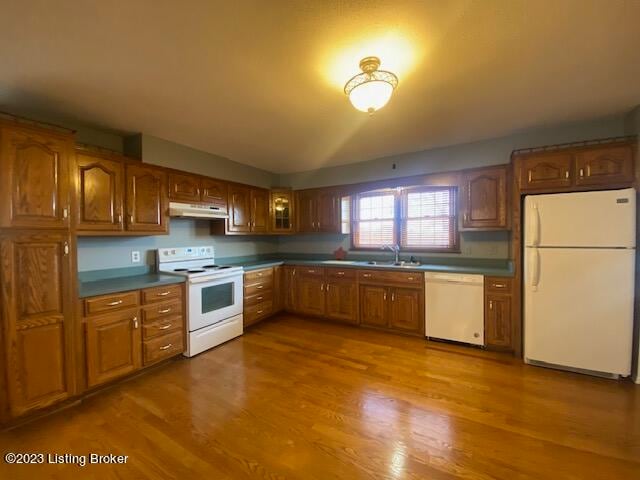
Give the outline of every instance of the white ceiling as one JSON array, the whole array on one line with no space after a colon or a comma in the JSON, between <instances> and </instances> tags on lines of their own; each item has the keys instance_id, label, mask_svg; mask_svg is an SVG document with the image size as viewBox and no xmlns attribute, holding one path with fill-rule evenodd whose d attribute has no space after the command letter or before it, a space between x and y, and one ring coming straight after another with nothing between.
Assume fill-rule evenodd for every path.
<instances>
[{"instance_id":1,"label":"white ceiling","mask_svg":"<svg viewBox=\"0 0 640 480\"><path fill-rule=\"evenodd\" d=\"M0 16L0 108L50 112L66 119L127 132L143 132L279 173L307 170L497 136L525 128L622 112L640 103L640 0L604 0L296 1L114 1L25 0L3 3ZM383 67L396 71L401 82L389 105L372 117L353 109L342 91L342 84L358 71L357 62L365 55L380 55Z\"/></svg>"}]
</instances>

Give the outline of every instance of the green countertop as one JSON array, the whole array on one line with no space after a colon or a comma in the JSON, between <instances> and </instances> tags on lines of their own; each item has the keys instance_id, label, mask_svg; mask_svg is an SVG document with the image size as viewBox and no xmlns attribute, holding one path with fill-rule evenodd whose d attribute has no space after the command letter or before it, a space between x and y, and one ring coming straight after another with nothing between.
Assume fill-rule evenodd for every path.
<instances>
[{"instance_id":1,"label":"green countertop","mask_svg":"<svg viewBox=\"0 0 640 480\"><path fill-rule=\"evenodd\" d=\"M424 272L429 271L451 273L461 273L478 274L494 276L514 276L511 262L500 260L495 261L489 260L480 262L475 260L466 265L464 263L454 264L431 264L427 263L416 266L400 266L379 264L374 266L365 261L356 261L316 260L292 260L284 259L282 260L267 260L238 263L247 271L281 265L302 265L347 268L368 269L381 269L401 271L411 271Z\"/></svg>"},{"instance_id":2,"label":"green countertop","mask_svg":"<svg viewBox=\"0 0 640 480\"><path fill-rule=\"evenodd\" d=\"M134 275L111 278L89 281L79 281L79 297L84 298L112 293L122 292L185 282L185 278L180 276L149 273L148 274Z\"/></svg>"}]
</instances>

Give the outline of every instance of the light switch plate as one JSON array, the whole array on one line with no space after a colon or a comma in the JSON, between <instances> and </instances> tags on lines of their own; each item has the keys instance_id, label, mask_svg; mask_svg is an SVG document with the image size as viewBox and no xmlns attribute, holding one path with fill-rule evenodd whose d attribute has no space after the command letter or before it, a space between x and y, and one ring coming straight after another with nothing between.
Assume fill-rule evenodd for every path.
<instances>
[{"instance_id":1,"label":"light switch plate","mask_svg":"<svg viewBox=\"0 0 640 480\"><path fill-rule=\"evenodd\" d=\"M131 262L134 263L140 263L141 261L141 255L140 251L132 251L131 254Z\"/></svg>"}]
</instances>

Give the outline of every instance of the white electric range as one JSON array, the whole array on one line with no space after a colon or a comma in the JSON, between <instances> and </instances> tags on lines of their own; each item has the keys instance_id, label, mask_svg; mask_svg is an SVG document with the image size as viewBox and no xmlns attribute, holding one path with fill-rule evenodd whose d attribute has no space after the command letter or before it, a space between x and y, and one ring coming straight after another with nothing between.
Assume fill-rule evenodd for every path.
<instances>
[{"instance_id":1,"label":"white electric range","mask_svg":"<svg viewBox=\"0 0 640 480\"><path fill-rule=\"evenodd\" d=\"M162 273L187 277L187 323L188 335L186 356L191 357L243 334L243 268L239 266L216 265L214 259L214 246L209 246L199 247L167 248L157 249L157 270Z\"/></svg>"}]
</instances>

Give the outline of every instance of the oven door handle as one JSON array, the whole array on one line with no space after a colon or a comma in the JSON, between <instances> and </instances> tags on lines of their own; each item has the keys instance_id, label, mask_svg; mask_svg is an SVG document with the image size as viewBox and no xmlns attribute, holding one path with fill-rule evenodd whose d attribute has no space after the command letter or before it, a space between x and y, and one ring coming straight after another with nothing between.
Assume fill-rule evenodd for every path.
<instances>
[{"instance_id":1,"label":"oven door handle","mask_svg":"<svg viewBox=\"0 0 640 480\"><path fill-rule=\"evenodd\" d=\"M239 277L237 278L242 279L243 273L234 272L227 275L223 276L216 275L215 278L208 277L190 279L188 284L194 284L211 283L215 284L222 280L234 277Z\"/></svg>"}]
</instances>

